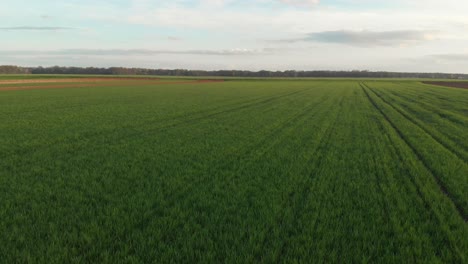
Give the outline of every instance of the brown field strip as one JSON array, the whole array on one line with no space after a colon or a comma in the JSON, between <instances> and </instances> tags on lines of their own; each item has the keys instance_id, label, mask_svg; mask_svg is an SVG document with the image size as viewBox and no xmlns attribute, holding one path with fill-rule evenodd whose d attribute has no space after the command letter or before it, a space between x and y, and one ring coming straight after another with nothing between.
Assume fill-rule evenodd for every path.
<instances>
[{"instance_id":1,"label":"brown field strip","mask_svg":"<svg viewBox=\"0 0 468 264\"><path fill-rule=\"evenodd\" d=\"M455 82L437 81L425 81L422 83L426 84L440 86L455 88L468 89L468 82Z\"/></svg>"},{"instance_id":2,"label":"brown field strip","mask_svg":"<svg viewBox=\"0 0 468 264\"><path fill-rule=\"evenodd\" d=\"M158 85L181 84L191 84L208 83L223 82L223 80L201 80L179 81L168 82L166 81L148 81L148 79L137 80L129 78L125 79L121 78L115 78L109 82L110 78L108 78L102 83L96 84L93 78L91 81L86 81L87 79L80 80L80 83L68 84L45 85L27 86L6 86L0 87L0 91L26 90L54 89L74 88L97 87L111 87L109 86L118 87L136 85L136 86L145 85ZM28 82L34 84L37 82Z\"/></svg>"},{"instance_id":3,"label":"brown field strip","mask_svg":"<svg viewBox=\"0 0 468 264\"><path fill-rule=\"evenodd\" d=\"M147 81L160 81L160 78L152 78L144 77L140 78L120 77L104 77L100 78L61 78L39 79L27 79L5 80L0 80L0 84L17 84L40 83L71 83L92 82L96 82L119 81L138 81L142 80Z\"/></svg>"}]
</instances>

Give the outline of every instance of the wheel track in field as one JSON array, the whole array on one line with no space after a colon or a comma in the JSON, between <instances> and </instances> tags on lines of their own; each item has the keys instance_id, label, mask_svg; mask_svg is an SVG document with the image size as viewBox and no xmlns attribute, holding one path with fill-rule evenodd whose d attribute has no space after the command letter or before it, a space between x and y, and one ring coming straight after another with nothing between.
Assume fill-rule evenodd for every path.
<instances>
[{"instance_id":1,"label":"wheel track in field","mask_svg":"<svg viewBox=\"0 0 468 264\"><path fill-rule=\"evenodd\" d=\"M393 96L393 97L397 97L402 99L402 103L412 103L416 104L425 110L431 112L435 113L442 119L449 121L455 125L459 125L464 126L468 125L468 119L464 116L457 112L453 112L449 110L437 107L427 101L433 100L431 101L438 100L438 99L431 98L423 95L418 95L414 93L410 93L402 95L398 89L394 91L389 91L389 94ZM425 101L419 101L413 97L418 96Z\"/></svg>"},{"instance_id":2,"label":"wheel track in field","mask_svg":"<svg viewBox=\"0 0 468 264\"><path fill-rule=\"evenodd\" d=\"M419 85L423 85L422 86L427 89L424 90L426 94L433 96L438 99L442 101L447 101L445 102L453 103L454 98L447 98L447 95L440 94L441 91L462 91L464 90L456 89L444 89L444 87L441 87L429 85L419 82ZM467 98L455 98L455 102L460 103L462 103L466 105L468 102ZM414 84L410 87L415 88Z\"/></svg>"},{"instance_id":3,"label":"wheel track in field","mask_svg":"<svg viewBox=\"0 0 468 264\"><path fill-rule=\"evenodd\" d=\"M441 191L452 201L461 217L467 222L467 217L464 213L463 209L455 200L452 194L448 190L443 182L437 174L430 166L425 160L424 158L410 142L402 132L391 120L378 106L375 102L369 95L364 87L365 87L371 91L373 91L363 83L363 90L365 91L366 95L377 110L382 114L398 135L412 151L418 159L430 173L435 180ZM377 95L375 95L379 98L388 105L390 104L383 100Z\"/></svg>"},{"instance_id":4,"label":"wheel track in field","mask_svg":"<svg viewBox=\"0 0 468 264\"><path fill-rule=\"evenodd\" d=\"M442 120L447 120L456 126L460 126L465 127L468 125L468 121L467 117L459 112L464 110L463 109L453 110L438 108L430 104L430 101L437 100L442 100L435 95L419 94L414 90L409 90L408 93L410 94L404 94L407 96L401 96L395 92L390 93L395 97L403 98L406 102L415 103L419 105L423 109L429 112L436 113ZM450 139L453 142L459 141L449 134L445 133L442 131L437 131ZM425 101L418 101L410 97L416 95L421 97ZM408 87L402 85L404 84L394 83L403 89ZM413 89L417 89L419 86L409 86L409 87ZM467 150L466 146L463 146L465 151ZM466 156L466 154L463 155Z\"/></svg>"},{"instance_id":5,"label":"wheel track in field","mask_svg":"<svg viewBox=\"0 0 468 264\"><path fill-rule=\"evenodd\" d=\"M266 98L267 99L279 97L283 95L287 96L292 93L288 92L286 93L281 93L280 95L276 95L264 97L258 97L254 99L250 99L245 101L239 102L234 103L222 106L222 105L205 110L195 111L188 113L190 117L190 115L202 114L208 112L214 111L216 110L225 108L227 106L237 107L237 105L247 104L253 102L261 100ZM93 104L80 104L72 105L61 107L57 107L52 110L60 110L77 108L81 108L91 106L103 105L103 103L95 103ZM178 118L182 118L188 116L184 114L180 114L173 116L159 119L155 120L144 120L147 121L155 121L159 122L163 121L172 120ZM27 111L23 111L18 114L38 112L37 111L41 109L37 109L32 109ZM0 113L0 114L4 114L10 116L19 112L13 112L9 113ZM110 103L117 103L121 101L115 100ZM48 111L51 109L43 109ZM106 102L106 104L110 102Z\"/></svg>"},{"instance_id":6,"label":"wheel track in field","mask_svg":"<svg viewBox=\"0 0 468 264\"><path fill-rule=\"evenodd\" d=\"M274 142L264 149L260 153L264 154L270 149L277 145L281 140L275 135L282 135L285 133L281 133L289 127L291 131L295 131L291 128L295 128L299 127L299 122L306 117L311 114L310 111L314 110L324 104L329 98L328 94L321 100L317 103L312 103L306 107L296 115L286 121L281 125L277 127L263 139L255 145L249 148L242 156L251 155L256 151L258 154L258 149L262 149L262 146L265 146L267 142ZM247 164L253 163L251 158L246 160L251 162L247 162ZM291 124L295 124L292 127ZM285 138L285 136L282 137Z\"/></svg>"},{"instance_id":7,"label":"wheel track in field","mask_svg":"<svg viewBox=\"0 0 468 264\"><path fill-rule=\"evenodd\" d=\"M444 236L444 240L450 244L454 248L458 248L456 242L450 237L451 231L445 227L445 223L426 196L422 191L420 184L417 183L415 178L409 169L405 166L401 166L405 173L404 174L410 177L404 177L404 182L408 181L414 189L412 190L409 185L404 184L405 188L408 192L415 191L417 196L423 204L425 211L430 212L430 214L439 224L443 231ZM377 121L379 130L384 134L386 134L391 142L395 141L394 140L382 123L385 122L395 131L397 136L401 139L401 137L398 133L393 127L391 123L384 117L381 122L378 122ZM391 148L398 158L401 164L404 164L406 159L402 154L400 149L397 148L394 144L390 144ZM374 108L379 109L374 104L372 100L366 92L362 84L361 87L367 98L371 104ZM424 165L424 169L430 173L432 172ZM384 193L379 183L378 182L380 191ZM388 216L390 215L389 211L386 208L386 213ZM402 140L405 145L408 144L403 140ZM380 110L379 112L382 116L383 115ZM388 207L388 202L384 202L387 204L386 206ZM387 218L391 219L390 217Z\"/></svg>"},{"instance_id":8,"label":"wheel track in field","mask_svg":"<svg viewBox=\"0 0 468 264\"><path fill-rule=\"evenodd\" d=\"M443 182L433 169L427 163L424 158L409 141L406 137L396 125L391 120L370 96L367 91L368 87L363 84L361 87L372 104L381 114L407 146L410 148L413 153L421 163L427 170L435 181L439 188L442 193L451 201L459 215L466 223L468 220L468 216L464 212L462 206L458 204Z\"/></svg>"},{"instance_id":9,"label":"wheel track in field","mask_svg":"<svg viewBox=\"0 0 468 264\"><path fill-rule=\"evenodd\" d=\"M145 83L147 82L138 83L139 86L131 88L133 89L137 89L141 87L150 88L154 84L196 84L213 83L217 83L221 82L212 80L211 81L205 80L201 80L196 82L179 82L161 83L155 82ZM52 109L45 109L38 107L25 111L19 112L13 111L15 112L0 112L0 115L12 117L10 116L19 116L23 114L30 113L44 112L43 110L49 111ZM104 105L101 103L95 103L93 104L81 104L69 105L61 107L56 107L52 110L63 110L93 106ZM124 87L129 86L137 83L122 84L118 84L100 85L98 83L92 84L94 85L83 87L73 87L76 88L85 88L94 87L98 88L111 87L109 86ZM242 102L243 103L260 99L259 97L255 99ZM111 102L120 102L118 99ZM172 119L175 117L167 118L168 119ZM109 102L105 102L104 104L110 103ZM161 119L157 121L162 121Z\"/></svg>"},{"instance_id":10,"label":"wheel track in field","mask_svg":"<svg viewBox=\"0 0 468 264\"><path fill-rule=\"evenodd\" d=\"M304 108L304 110L300 111L295 117L291 118L280 125L272 132L265 136L254 145L252 146L248 146L241 151L235 156L242 157L236 162L246 164L250 164L254 162L270 149L274 147L282 142L287 139L290 134L294 132L297 127L301 126L303 122L307 121L307 117L311 115L310 110L318 108L326 101L322 100L318 103L314 103L309 107ZM186 199L190 193L190 190L184 192L182 196L178 196L172 199L173 203L182 200ZM232 162L227 161L223 163L216 163L212 166L216 170L224 168ZM206 186L201 182L197 182L196 186ZM281 134L281 137L276 137L276 140L271 141L272 137L274 139L277 134ZM230 180L223 177L223 182L227 182ZM266 233L270 233L270 231L273 227L272 225ZM285 133L282 132L289 128L289 132ZM253 151L258 148L261 148L261 151ZM267 142L272 142L268 144L264 144ZM251 156L257 157L253 159ZM190 189L194 187L186 187ZM292 127L291 124L296 124ZM235 175L231 175L232 177Z\"/></svg>"},{"instance_id":11,"label":"wheel track in field","mask_svg":"<svg viewBox=\"0 0 468 264\"><path fill-rule=\"evenodd\" d=\"M108 101L104 103L100 102L101 103L83 104L75 104L64 106L57 107L43 108L39 107L20 112L16 111L8 112L4 112L0 113L0 115L5 116L12 117L16 117L20 118L23 114L34 113L38 114L36 113L46 114L51 111L59 111L73 109L86 108L88 107L101 106L105 105L109 103L118 103L122 101L114 100L116 101Z\"/></svg>"},{"instance_id":12,"label":"wheel track in field","mask_svg":"<svg viewBox=\"0 0 468 264\"><path fill-rule=\"evenodd\" d=\"M291 210L295 213L292 218L293 223L294 224L290 225L294 227L293 232L296 233L295 227L298 225L297 223L299 219L304 213L304 208L306 205L306 201L310 194L311 187L313 176L313 172L320 168L323 164L323 160L328 152L327 147L330 143L332 136L332 132L338 121L341 111L343 107L344 96L340 99L339 105L340 107L336 109L336 113L334 117L334 121L330 122L329 126L325 132L323 137L321 138L317 148L313 153L319 153L321 154L313 165L308 173L308 177L305 178L305 182L299 184L297 189L303 189L297 195L299 197L293 197L297 194L293 191L290 195L291 199L295 199L300 202L292 204L298 205ZM320 203L320 205L317 209L317 214L313 222L312 229L312 233L316 233L318 226L318 219L320 218L323 211L323 203ZM282 245L280 249L280 253L276 260L277 262L281 262L283 257L284 257L287 244L286 240L283 240ZM289 234L288 239L289 239L293 236Z\"/></svg>"},{"instance_id":13,"label":"wheel track in field","mask_svg":"<svg viewBox=\"0 0 468 264\"><path fill-rule=\"evenodd\" d=\"M380 193L381 200L380 202L383 209L384 217L389 220L390 223L392 221L388 196L387 194L382 187L382 185L386 183L388 185L390 185L388 180L385 176L384 170L381 167L377 166L377 169L381 172L379 173L375 173L376 187L379 195ZM373 154L372 159L375 165L379 164L379 163ZM369 123L373 121L371 118L367 118L370 120L367 120L367 125L370 126L370 124ZM394 234L395 232L395 228L393 225L389 227L391 229ZM374 105L370 104L369 110L373 110ZM373 141L373 144L377 144L380 142L375 142L375 137ZM362 87L360 83L360 87ZM379 122L374 122L377 123Z\"/></svg>"},{"instance_id":14,"label":"wheel track in field","mask_svg":"<svg viewBox=\"0 0 468 264\"><path fill-rule=\"evenodd\" d=\"M306 111L312 109L314 106L317 107L324 102L320 101L319 102L318 104L315 100L314 103L313 103L310 105L311 107L305 109L303 113L302 111L301 117L302 116L309 113L306 113ZM291 124L291 119L290 121L285 120L288 122L283 125L283 126L287 126L290 122ZM174 202L180 201L180 199L175 199L171 201ZM186 188L188 187L183 185L181 189ZM119 144L122 142L116 142L118 143L113 143L115 144ZM268 141L268 139L264 139L263 141ZM239 156L244 156L244 154L240 154ZM296 118L292 120L293 121L298 118ZM227 165L230 162L226 162ZM246 152L247 152L247 150L243 151ZM173 206L174 206L174 204L170 205ZM272 136L269 137L273 137L273 134ZM183 199L182 197L179 198ZM308 90L307 88L306 90ZM250 149L252 149L251 147Z\"/></svg>"},{"instance_id":15,"label":"wheel track in field","mask_svg":"<svg viewBox=\"0 0 468 264\"><path fill-rule=\"evenodd\" d=\"M431 100L437 100L441 101L442 105L444 103L446 104L443 106L447 106L447 104L451 107L455 104L461 104L455 109L449 110L447 110L458 115L464 116L468 116L468 107L466 107L468 104L468 100L458 100L461 98L452 98L446 98L449 95L445 95L446 97L442 94L440 89L436 89L435 91L431 89L425 89L423 95L422 93L423 98ZM415 84L408 84L407 86L403 86L401 83L400 86L410 88L412 92L417 92L413 89L417 89L432 88L432 87L419 83L419 85ZM461 105L465 106L464 107L460 106ZM422 85L423 87L419 86Z\"/></svg>"},{"instance_id":16,"label":"wheel track in field","mask_svg":"<svg viewBox=\"0 0 468 264\"><path fill-rule=\"evenodd\" d=\"M203 116L190 118L190 115L188 119L177 122L156 128L143 131L139 131L134 133L127 134L113 139L115 141L125 141L132 138L136 138L145 135L147 135L158 132L166 131L170 129L182 126L195 124L201 121L210 119L214 117L247 109L254 107L258 107L283 98L301 93L309 89L302 89L304 90L297 91L283 95L275 97L245 105L242 105L228 109L208 114ZM163 120L156 120L159 122L169 120L172 118L168 118ZM118 144L119 142L112 144Z\"/></svg>"},{"instance_id":17,"label":"wheel track in field","mask_svg":"<svg viewBox=\"0 0 468 264\"><path fill-rule=\"evenodd\" d=\"M432 204L424 194L421 188L420 184L417 183L415 178L410 171L406 166L400 167L404 170L405 174L410 176L404 179L408 179L409 183L413 188L413 190L408 186L405 185L405 189L410 192L414 190L416 192L416 196L420 199L426 211L436 220L440 227L442 227L443 233L443 240L448 243L454 248L458 248L457 244L451 236L451 231L447 229L445 225L445 221L443 220L439 214L432 205ZM405 163L405 159L401 153L399 149L392 145L393 152L396 154L401 164ZM385 129L381 123L379 125L380 130L388 135L391 141L393 141L388 133ZM391 125L385 118L384 120L391 126ZM426 171L431 172L424 166ZM387 212L388 216L390 214Z\"/></svg>"},{"instance_id":18,"label":"wheel track in field","mask_svg":"<svg viewBox=\"0 0 468 264\"><path fill-rule=\"evenodd\" d=\"M384 102L391 107L406 119L421 129L427 134L435 141L459 159L466 164L468 164L468 163L463 153L461 153L457 150L449 146L437 136L435 135L429 130L428 129L413 118L407 113L400 109L396 107L390 102L387 100L381 95L368 86L365 86L369 89ZM457 144L452 137L446 135L446 136L452 143Z\"/></svg>"},{"instance_id":19,"label":"wheel track in field","mask_svg":"<svg viewBox=\"0 0 468 264\"><path fill-rule=\"evenodd\" d=\"M176 120L180 118L181 121L152 129L132 133L111 139L118 141L143 135L163 131L172 128L181 126L182 125L191 124L220 115L266 104L290 96L304 92L310 88L306 88L292 92L284 93L279 95L269 96L266 98L258 98L253 100L249 100L248 103L243 102L238 104L233 104L231 108L217 112L217 110L226 108L222 106L206 111L199 111L191 113L188 115L181 115L177 117L171 117L152 121L155 122L163 122L169 120ZM63 139L52 142L48 142L40 146L33 146L26 149L21 149L21 152L11 153L7 154L8 156L15 155L21 156L27 154L43 149L48 148L52 145L70 140L71 139ZM87 140L97 138L103 135L118 134L119 132L108 133L100 131L102 132L94 132L87 134L83 138ZM122 126L118 129L125 129L134 128L136 125ZM205 113L213 111L215 112L199 117L194 116ZM110 130L115 132L115 129ZM20 149L17 149L18 152Z\"/></svg>"},{"instance_id":20,"label":"wheel track in field","mask_svg":"<svg viewBox=\"0 0 468 264\"><path fill-rule=\"evenodd\" d=\"M468 121L465 116L462 115L458 112L453 112L449 110L435 107L426 101L417 101L411 97L416 95L416 94L422 98L422 99L431 101L437 98L430 97L425 94L418 94L417 91L411 90L404 90L408 93L401 97L401 93L397 94L394 92L389 92L393 95L404 99L408 102L419 104L422 108L431 111L438 111L437 114L442 118L450 121L453 123L460 125L466 125ZM404 89L409 87L397 82L392 83ZM444 112L448 112L449 114L444 114ZM412 86L411 86L411 88L417 88ZM446 116L450 114L453 116Z\"/></svg>"},{"instance_id":21,"label":"wheel track in field","mask_svg":"<svg viewBox=\"0 0 468 264\"><path fill-rule=\"evenodd\" d=\"M309 159L306 163L313 161L312 165L308 166L305 168L307 176L299 180L297 184L287 195L287 199L281 207L286 208L291 207L291 211L293 215L289 220L287 219L286 210L281 211L276 220L276 224L271 226L267 232L268 233L272 233L274 226L282 226L282 223L293 221L286 230L282 229L280 237L282 241L278 254L275 258L274 262L281 263L284 256L288 240L292 237L291 233L295 232L299 218L304 214L304 208L306 204L307 197L310 197L311 181L316 178L311 174L320 167L327 152L326 150L330 140L333 128L336 125L344 97L341 97L339 104L340 108L334 109L331 106L330 113L332 110L336 111L334 115L333 120L324 131L315 148L311 153ZM268 241L267 236L262 243L264 248ZM321 210L320 207L317 211L319 212L315 220L319 219ZM316 230L317 226L317 220L314 223L313 229ZM316 153L321 153L316 160L314 158ZM262 260L261 256L257 256L256 260L260 261ZM328 116L324 114L324 118Z\"/></svg>"},{"instance_id":22,"label":"wheel track in field","mask_svg":"<svg viewBox=\"0 0 468 264\"><path fill-rule=\"evenodd\" d=\"M11 112L4 112L0 113L0 115L4 115L8 116L15 115L19 115L27 113L37 113L38 111L43 112L45 112L42 110L50 111L50 109L45 109L38 107L26 111L18 112L17 111ZM61 107L54 107L53 110L64 110L68 109L81 108L91 106L103 105L102 101L101 103L87 104L79 104L69 105ZM264 99L264 97L257 97L257 98L231 104L228 106L235 106L235 105L247 103L252 102L259 100ZM226 107L227 106L217 106L219 107L215 107L208 110L204 110L191 112L191 114L203 113L206 112L215 110ZM157 120L158 121L170 120L178 117L182 117L185 115L180 115L178 116L173 116L168 118ZM291 92L288 92L284 93L280 93L279 95L267 96L266 98L276 97L289 94ZM118 100L113 100L115 101L111 101L112 103L119 102ZM140 87L147 87L151 85L149 85L143 85ZM109 103L109 100L108 102L105 103Z\"/></svg>"},{"instance_id":23,"label":"wheel track in field","mask_svg":"<svg viewBox=\"0 0 468 264\"><path fill-rule=\"evenodd\" d=\"M127 83L123 82L109 83L111 82L106 83L102 83L98 85L92 82L87 83L83 82L81 83L73 84L51 85L45 85L23 86L0 86L0 91L10 91L33 90L56 89L86 88L90 88L97 87L95 88L108 87L119 87L132 86L136 82L129 82ZM224 80L196 80L194 81L178 81L166 82L156 81L150 82L146 81L142 81L138 84L141 86L167 85L178 84L200 84L213 83L224 82Z\"/></svg>"},{"instance_id":24,"label":"wheel track in field","mask_svg":"<svg viewBox=\"0 0 468 264\"><path fill-rule=\"evenodd\" d=\"M429 104L429 103L418 101L408 97L399 95L395 92L389 92L389 97L390 95L392 101L394 101L399 104L403 111L407 112L407 116L411 116L411 111L418 111L416 110L412 110L407 106L403 104L415 104L419 106L422 110L429 112L434 113L442 120L448 123L448 125L452 125L455 129L460 130L460 126L464 127L468 126L468 122L462 117L456 113L434 107ZM468 164L468 160L467 147L464 143L459 141L462 139L454 137L455 136L451 134L446 132L446 131L434 129L434 132L429 133L435 138L439 138L443 142L443 137L447 138L448 143L444 144L452 143L461 147L461 150L452 146L450 148L451 152L458 153L458 157L464 161ZM414 118L415 122L413 123L418 123L420 128L426 127L421 123L425 122L420 120L422 119ZM402 99L402 101L398 101L398 99ZM449 148L448 146L445 148Z\"/></svg>"},{"instance_id":25,"label":"wheel track in field","mask_svg":"<svg viewBox=\"0 0 468 264\"><path fill-rule=\"evenodd\" d=\"M468 89L468 83L466 82L448 81L422 81L421 83L428 85L446 88L467 89Z\"/></svg>"},{"instance_id":26,"label":"wheel track in field","mask_svg":"<svg viewBox=\"0 0 468 264\"><path fill-rule=\"evenodd\" d=\"M305 118L311 113L308 111L314 109L322 104L320 103L318 104L313 104L302 111L300 111L291 118L289 118L282 122L259 140L254 144L245 146L245 147L240 149L235 156L239 159L235 162L239 163L251 165L253 163L264 154L287 138L288 134L293 132L296 128L300 126L300 120ZM223 170L231 164L233 163L228 160L230 159L222 158L225 162L212 164L214 165L209 167L214 171ZM290 133L281 133L289 127ZM187 198L185 197L177 197L178 199L172 199L176 202L180 198ZM199 182L198 185L204 186L203 182ZM228 182L225 177L223 179L224 182ZM277 137L278 133L282 137ZM294 127L290 125L295 123ZM232 156L231 154L226 156Z\"/></svg>"},{"instance_id":27,"label":"wheel track in field","mask_svg":"<svg viewBox=\"0 0 468 264\"><path fill-rule=\"evenodd\" d=\"M388 105L398 113L413 124L421 129L435 141L463 162L467 163L466 159L460 155L457 151L446 145L446 143L442 141L437 137L432 134L428 129L421 125L410 116L402 110L396 107L390 102L383 97L373 89L368 86L365 86L371 91L385 103ZM456 143L454 142L452 141L452 143Z\"/></svg>"},{"instance_id":28,"label":"wheel track in field","mask_svg":"<svg viewBox=\"0 0 468 264\"><path fill-rule=\"evenodd\" d=\"M270 132L266 134L254 143L241 148L233 155L237 157L234 163L238 163L247 164L242 167L248 167L269 150L284 141L298 127L310 117L312 111L319 109L320 106L327 101L328 97L326 97L317 103L313 102L310 105L299 111L291 117L286 119L270 130ZM186 200L189 196L192 190L201 186L209 186L206 182L207 178L202 178L194 184L185 185L182 190L178 194L173 193L172 196L166 197L170 202L168 205L170 209L175 203ZM210 167L212 171L226 170L229 165L233 163L232 153L230 154L226 154L227 157L214 160ZM134 226L140 229L147 225L153 217L149 216ZM231 179L223 178L223 182L228 183ZM220 163L215 161L219 160L224 160ZM230 177L236 177L233 173ZM226 158L231 156L231 159ZM289 129L287 133L284 132Z\"/></svg>"}]
</instances>

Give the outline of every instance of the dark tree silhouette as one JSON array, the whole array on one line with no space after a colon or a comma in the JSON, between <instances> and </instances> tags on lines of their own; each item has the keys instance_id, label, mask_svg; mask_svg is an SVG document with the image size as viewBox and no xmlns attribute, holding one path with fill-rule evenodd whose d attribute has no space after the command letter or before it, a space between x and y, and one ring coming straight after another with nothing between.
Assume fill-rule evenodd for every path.
<instances>
[{"instance_id":1,"label":"dark tree silhouette","mask_svg":"<svg viewBox=\"0 0 468 264\"><path fill-rule=\"evenodd\" d=\"M226 70L209 71L199 70L173 69L156 69L134 68L117 67L105 68L88 67L84 68L80 67L62 67L58 66L48 67L28 67L10 66L0 66L0 74L77 74L100 75L148 75L167 76L218 77L253 77L268 78L272 77L281 78L305 78L309 77L324 78L331 78L335 77L348 78L419 78L442 79L468 79L468 74L434 73L419 73L397 72L389 72L379 71L377 72L353 70L355 71L296 71L292 70L284 71L268 71L264 70L260 71Z\"/></svg>"}]
</instances>

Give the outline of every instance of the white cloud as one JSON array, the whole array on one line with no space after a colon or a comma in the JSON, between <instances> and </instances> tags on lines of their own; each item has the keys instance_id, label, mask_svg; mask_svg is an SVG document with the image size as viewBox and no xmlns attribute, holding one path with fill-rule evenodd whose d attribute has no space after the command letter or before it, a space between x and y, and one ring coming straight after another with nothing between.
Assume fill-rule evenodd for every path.
<instances>
[{"instance_id":1,"label":"white cloud","mask_svg":"<svg viewBox=\"0 0 468 264\"><path fill-rule=\"evenodd\" d=\"M337 31L328 31L311 33L305 38L299 40L304 41L312 41L326 43L333 43L364 47L381 46L404 46L421 43L425 41L429 41L435 39L435 32L430 31L412 30L384 31L361 31L339 30Z\"/></svg>"},{"instance_id":2,"label":"white cloud","mask_svg":"<svg viewBox=\"0 0 468 264\"><path fill-rule=\"evenodd\" d=\"M0 51L0 55L19 56L72 56L142 56L166 54L189 55L202 55L225 56L234 56L257 55L273 54L276 50L272 49L258 49L232 48L234 49L216 50L167 50L145 49L75 49L53 50L47 50L43 51L39 50L18 50Z\"/></svg>"},{"instance_id":3,"label":"white cloud","mask_svg":"<svg viewBox=\"0 0 468 264\"><path fill-rule=\"evenodd\" d=\"M467 63L468 61L468 53L465 53L461 54L445 54L431 55L430 57L438 60L447 61L458 61Z\"/></svg>"},{"instance_id":4,"label":"white cloud","mask_svg":"<svg viewBox=\"0 0 468 264\"><path fill-rule=\"evenodd\" d=\"M41 5L46 2L53 3L54 10L37 10L38 14L27 14L9 4L0 10L0 22L3 27L13 28L25 25L35 25L34 22L49 23L43 26L69 25L78 28L85 26L91 30L64 31L44 33L0 30L0 34L9 36L1 39L0 49L4 50L39 48L37 49L68 50L77 47L89 49L88 54L74 55L82 58L89 56L111 63L118 60L118 56L124 57L123 63L148 63L161 60L170 61L168 67L175 64L182 68L192 64L190 60L199 61L200 55L209 58L195 64L204 69L225 64L240 68L257 69L265 68L274 69L395 69L400 62L402 70L417 69L418 65L415 61L403 66L405 58L416 57L428 57L432 54L467 54L468 40L468 1L454 0L347 0L331 1L303 0L132 0L123 7L120 1L101 1L79 0L61 1L44 0ZM419 62L419 67L429 70L444 65L441 71L452 68L446 66L461 56L450 56L437 58L447 63L434 66ZM114 50L112 55L97 55L97 49ZM50 20L39 19L41 13L55 17ZM251 54L262 54L254 60L245 59ZM277 39L294 40L281 42L267 41ZM37 20L24 21L33 15ZM112 56L117 58L109 62Z\"/></svg>"},{"instance_id":5,"label":"white cloud","mask_svg":"<svg viewBox=\"0 0 468 264\"><path fill-rule=\"evenodd\" d=\"M315 6L315 5L319 4L320 0L278 0L281 2L285 4L301 7Z\"/></svg>"},{"instance_id":6,"label":"white cloud","mask_svg":"<svg viewBox=\"0 0 468 264\"><path fill-rule=\"evenodd\" d=\"M0 30L9 31L53 31L72 30L76 30L76 28L66 27L50 27L30 26L17 26L15 27L0 27Z\"/></svg>"}]
</instances>

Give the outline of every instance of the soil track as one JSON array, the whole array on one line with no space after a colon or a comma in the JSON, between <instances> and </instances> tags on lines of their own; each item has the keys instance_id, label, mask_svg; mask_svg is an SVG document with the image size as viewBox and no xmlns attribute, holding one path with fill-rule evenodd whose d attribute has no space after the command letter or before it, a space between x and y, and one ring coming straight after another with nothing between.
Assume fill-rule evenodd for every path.
<instances>
[{"instance_id":1,"label":"soil track","mask_svg":"<svg viewBox=\"0 0 468 264\"><path fill-rule=\"evenodd\" d=\"M423 83L425 84L441 86L449 87L454 88L468 89L468 82L455 82L437 81L424 81Z\"/></svg>"},{"instance_id":2,"label":"soil track","mask_svg":"<svg viewBox=\"0 0 468 264\"><path fill-rule=\"evenodd\" d=\"M160 78L139 78L119 77L104 77L100 78L61 78L39 79L28 79L6 80L0 80L0 84L12 84L35 83L67 83L74 82L72 83L89 82L95 82L118 81L138 81L142 80L147 81L160 81Z\"/></svg>"},{"instance_id":3,"label":"soil track","mask_svg":"<svg viewBox=\"0 0 468 264\"><path fill-rule=\"evenodd\" d=\"M139 79L133 78L97 78L99 79L91 78L83 78L79 79L67 79L70 80L74 80L72 84L39 85L33 86L6 86L0 87L0 91L25 90L55 89L73 88L96 87L116 87L127 86L158 85L181 84L190 84L211 83L224 82L224 80L201 80L179 81L168 82L153 78L143 78ZM23 82L25 83L33 84L40 83L54 83L54 80L52 82L43 80L40 80L45 82ZM0 80L0 84L21 84L22 82L5 83ZM64 79L59 80L61 81L55 81L62 83ZM30 81L28 80L14 80L17 81ZM96 82L101 82L97 85Z\"/></svg>"}]
</instances>

